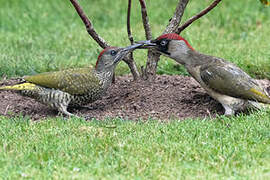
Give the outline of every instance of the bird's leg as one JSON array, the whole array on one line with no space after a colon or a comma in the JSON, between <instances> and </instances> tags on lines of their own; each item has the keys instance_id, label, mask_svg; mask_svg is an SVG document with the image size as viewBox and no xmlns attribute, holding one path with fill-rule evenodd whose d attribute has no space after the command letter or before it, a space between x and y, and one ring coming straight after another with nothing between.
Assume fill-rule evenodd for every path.
<instances>
[{"instance_id":1,"label":"bird's leg","mask_svg":"<svg viewBox=\"0 0 270 180\"><path fill-rule=\"evenodd\" d=\"M97 109L97 107L93 107L81 106L72 106L70 107L69 105L69 108L76 108L78 110L79 109L80 110L84 109L82 110L90 110L88 111L92 110ZM83 115L79 117L82 118L86 120L90 120L96 117L89 115ZM78 117L78 116L71 114L74 116Z\"/></svg>"},{"instance_id":2,"label":"bird's leg","mask_svg":"<svg viewBox=\"0 0 270 180\"><path fill-rule=\"evenodd\" d=\"M78 117L79 119L79 117L67 111L67 105L61 104L59 104L58 108L57 106L58 111L64 115L68 116L69 117Z\"/></svg>"},{"instance_id":3,"label":"bird's leg","mask_svg":"<svg viewBox=\"0 0 270 180\"><path fill-rule=\"evenodd\" d=\"M234 112L233 108L226 104L222 104L223 108L224 106L225 111L224 115L227 116L231 116L235 114L235 110Z\"/></svg>"}]
</instances>

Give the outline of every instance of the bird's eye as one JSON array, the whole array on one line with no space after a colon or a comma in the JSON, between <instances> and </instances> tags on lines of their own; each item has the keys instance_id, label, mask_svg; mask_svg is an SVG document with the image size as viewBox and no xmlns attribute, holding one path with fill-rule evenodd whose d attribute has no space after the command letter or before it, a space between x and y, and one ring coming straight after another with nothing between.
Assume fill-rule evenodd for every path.
<instances>
[{"instance_id":1,"label":"bird's eye","mask_svg":"<svg viewBox=\"0 0 270 180\"><path fill-rule=\"evenodd\" d=\"M111 53L112 56L114 56L118 53L114 50L112 50Z\"/></svg>"},{"instance_id":2,"label":"bird's eye","mask_svg":"<svg viewBox=\"0 0 270 180\"><path fill-rule=\"evenodd\" d=\"M166 40L162 40L160 43L161 46L166 46L167 45L167 41Z\"/></svg>"}]
</instances>

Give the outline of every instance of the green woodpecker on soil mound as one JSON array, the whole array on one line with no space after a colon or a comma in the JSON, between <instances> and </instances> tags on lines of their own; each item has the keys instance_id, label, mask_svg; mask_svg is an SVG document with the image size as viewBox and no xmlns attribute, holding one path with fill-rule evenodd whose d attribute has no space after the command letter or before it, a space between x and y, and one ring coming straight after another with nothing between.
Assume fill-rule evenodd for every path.
<instances>
[{"instance_id":1,"label":"green woodpecker on soil mound","mask_svg":"<svg viewBox=\"0 0 270 180\"><path fill-rule=\"evenodd\" d=\"M140 44L144 44L144 47L152 48L164 55L173 59L184 66L191 75L206 91L209 95L221 103L225 110L225 115L234 115L236 111L248 108L259 108L269 106L270 102L270 98L258 84L249 75L232 63L220 58L202 54L194 50L186 40L177 34L172 33L159 36L156 40L143 41L137 42Z\"/></svg>"},{"instance_id":2,"label":"green woodpecker on soil mound","mask_svg":"<svg viewBox=\"0 0 270 180\"><path fill-rule=\"evenodd\" d=\"M25 76L22 83L10 86L6 86L0 87L0 91L3 90L8 90L15 91L22 95L30 97L44 104L56 109L63 114L69 116L74 115L67 111L67 106L79 106L91 103L102 97L108 88L111 84L113 75L115 68L119 61L123 58L130 52L140 45L136 44L125 48L109 47L103 50L99 55L94 69L88 68L82 68L72 69L54 72L48 72L30 76Z\"/></svg>"}]
</instances>

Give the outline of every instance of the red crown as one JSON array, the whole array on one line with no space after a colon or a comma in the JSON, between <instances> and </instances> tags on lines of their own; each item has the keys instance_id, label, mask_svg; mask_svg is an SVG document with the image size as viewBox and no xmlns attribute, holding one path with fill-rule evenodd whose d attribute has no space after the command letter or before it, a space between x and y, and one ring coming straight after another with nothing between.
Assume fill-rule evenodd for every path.
<instances>
[{"instance_id":1,"label":"red crown","mask_svg":"<svg viewBox=\"0 0 270 180\"><path fill-rule=\"evenodd\" d=\"M97 65L102 55L107 51L116 47L106 47L105 49L101 51L97 59L95 67L97 67Z\"/></svg>"},{"instance_id":2,"label":"red crown","mask_svg":"<svg viewBox=\"0 0 270 180\"><path fill-rule=\"evenodd\" d=\"M188 40L186 40L182 37L179 35L175 33L167 33L169 34L165 34L158 37L157 40L165 39L176 40L183 40L187 45L190 49L194 50L191 45L186 41Z\"/></svg>"}]
</instances>

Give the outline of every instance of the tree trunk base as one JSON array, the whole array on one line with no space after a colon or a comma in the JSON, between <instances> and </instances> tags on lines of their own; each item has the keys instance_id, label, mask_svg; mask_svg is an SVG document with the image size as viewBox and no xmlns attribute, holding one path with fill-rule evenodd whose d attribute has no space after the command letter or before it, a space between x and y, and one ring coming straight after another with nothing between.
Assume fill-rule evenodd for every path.
<instances>
[{"instance_id":1,"label":"tree trunk base","mask_svg":"<svg viewBox=\"0 0 270 180\"><path fill-rule=\"evenodd\" d=\"M150 81L154 81L156 76L156 71L158 63L158 62L160 59L160 53L157 53L151 50L149 50L148 53L148 57L147 61L146 66L145 68L141 67L142 73L141 79L142 78L144 80Z\"/></svg>"}]
</instances>

